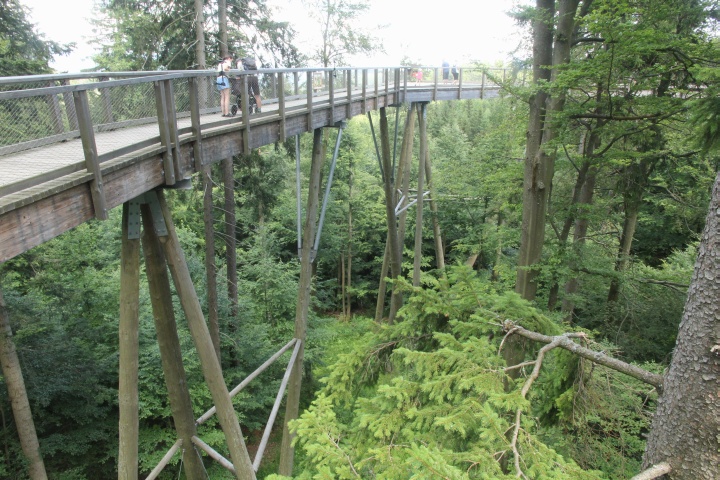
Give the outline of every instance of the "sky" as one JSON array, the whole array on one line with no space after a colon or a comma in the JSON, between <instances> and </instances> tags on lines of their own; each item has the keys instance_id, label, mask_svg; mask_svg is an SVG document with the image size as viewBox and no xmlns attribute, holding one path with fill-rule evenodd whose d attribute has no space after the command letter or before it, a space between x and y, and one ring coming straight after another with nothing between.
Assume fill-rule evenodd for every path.
<instances>
[{"instance_id":1,"label":"sky","mask_svg":"<svg viewBox=\"0 0 720 480\"><path fill-rule=\"evenodd\" d=\"M519 0L401 0L370 0L371 8L363 20L363 25L383 41L386 53L376 55L370 59L352 59L353 66L396 66L405 57L427 66L440 65L443 60L461 65L471 60L493 63L507 61L509 53L517 47L521 33L506 14ZM90 58L94 48L87 41L94 34L90 20L95 14L94 0L74 0L67 2L56 0L19 0L31 9L30 20L47 39L62 43L75 42L77 46L72 55L57 58L50 66L59 72L76 72L94 66ZM276 20L292 22L298 31L297 42L304 51L319 37L314 21L310 20L300 0L266 0L276 11Z\"/></svg>"}]
</instances>

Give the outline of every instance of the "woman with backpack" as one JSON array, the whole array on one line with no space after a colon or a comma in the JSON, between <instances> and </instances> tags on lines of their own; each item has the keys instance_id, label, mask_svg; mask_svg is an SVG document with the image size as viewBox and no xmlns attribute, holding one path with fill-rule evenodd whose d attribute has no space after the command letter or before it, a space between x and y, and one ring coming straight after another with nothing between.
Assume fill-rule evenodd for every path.
<instances>
[{"instance_id":1,"label":"woman with backpack","mask_svg":"<svg viewBox=\"0 0 720 480\"><path fill-rule=\"evenodd\" d=\"M221 95L220 99L221 115L224 117L231 117L230 112L230 84L227 73L232 66L232 56L226 56L218 66L218 76L216 80L216 86Z\"/></svg>"}]
</instances>

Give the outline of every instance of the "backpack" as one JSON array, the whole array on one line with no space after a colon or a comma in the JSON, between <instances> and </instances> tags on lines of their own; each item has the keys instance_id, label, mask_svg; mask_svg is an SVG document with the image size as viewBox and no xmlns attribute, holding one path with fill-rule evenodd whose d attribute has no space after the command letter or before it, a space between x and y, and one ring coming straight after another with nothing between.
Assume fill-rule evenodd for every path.
<instances>
[{"instance_id":1,"label":"backpack","mask_svg":"<svg viewBox=\"0 0 720 480\"><path fill-rule=\"evenodd\" d=\"M247 57L241 60L244 69L247 70L257 70L257 66L255 58Z\"/></svg>"}]
</instances>

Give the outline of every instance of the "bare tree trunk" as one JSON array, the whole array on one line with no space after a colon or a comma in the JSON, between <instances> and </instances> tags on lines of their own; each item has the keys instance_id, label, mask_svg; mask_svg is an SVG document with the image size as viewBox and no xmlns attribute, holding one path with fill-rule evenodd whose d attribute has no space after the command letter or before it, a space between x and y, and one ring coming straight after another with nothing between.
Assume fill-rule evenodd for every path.
<instances>
[{"instance_id":1,"label":"bare tree trunk","mask_svg":"<svg viewBox=\"0 0 720 480\"><path fill-rule=\"evenodd\" d=\"M523 207L521 237L521 244L518 259L518 267L515 291L528 300L534 300L537 287L534 280L538 273L530 268L540 260L544 238L544 232L547 192L545 183L547 176L546 165L540 163L541 157L540 152L544 122L547 95L546 91L540 89L531 97L527 136L523 188ZM553 18L555 9L555 0L536 0L536 17L533 21L533 81L536 86L550 80L550 70L548 66L552 65ZM505 349L509 353L513 349Z\"/></svg>"},{"instance_id":2,"label":"bare tree trunk","mask_svg":"<svg viewBox=\"0 0 720 480\"><path fill-rule=\"evenodd\" d=\"M227 27L227 7L226 0L218 0L218 17L219 27L220 53L220 57L223 58L229 54L228 42Z\"/></svg>"},{"instance_id":3,"label":"bare tree trunk","mask_svg":"<svg viewBox=\"0 0 720 480\"><path fill-rule=\"evenodd\" d=\"M31 480L48 480L44 465L34 424L20 364L15 345L12 339L12 332L9 317L3 295L0 289L0 363L5 380L22 450L28 462L28 475Z\"/></svg>"},{"instance_id":4,"label":"bare tree trunk","mask_svg":"<svg viewBox=\"0 0 720 480\"><path fill-rule=\"evenodd\" d=\"M644 468L666 461L672 468L669 478L673 480L708 480L717 479L720 454L717 435L720 430L720 411L718 396L718 374L720 368L720 290L720 179L717 175L705 227L703 232L693 275L671 363L663 384L663 392L659 399L648 440L644 460Z\"/></svg>"},{"instance_id":5,"label":"bare tree trunk","mask_svg":"<svg viewBox=\"0 0 720 480\"><path fill-rule=\"evenodd\" d=\"M203 9L204 5L204 0L194 0L195 14L196 52L196 61L198 70L202 70L206 69L205 41L204 20L204 13Z\"/></svg>"},{"instance_id":6,"label":"bare tree trunk","mask_svg":"<svg viewBox=\"0 0 720 480\"><path fill-rule=\"evenodd\" d=\"M314 243L316 222L318 209L322 167L324 161L323 134L323 128L314 130L313 152L310 177L307 212L303 232L303 242L301 252L301 268L296 309L295 332L293 336L303 343L299 350L289 381L282 441L281 445L279 473L285 476L292 476L294 460L294 448L291 444L294 437L288 429L288 422L298 418L299 412L299 404L303 372L304 344L306 338L307 322L311 294L313 262L311 258L311 250Z\"/></svg>"}]
</instances>

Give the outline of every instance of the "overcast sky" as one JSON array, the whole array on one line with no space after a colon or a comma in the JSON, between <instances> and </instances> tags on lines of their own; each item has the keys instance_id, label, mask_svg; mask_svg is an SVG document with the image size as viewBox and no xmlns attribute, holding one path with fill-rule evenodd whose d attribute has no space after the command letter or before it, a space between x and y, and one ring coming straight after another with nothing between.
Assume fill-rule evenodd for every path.
<instances>
[{"instance_id":1,"label":"overcast sky","mask_svg":"<svg viewBox=\"0 0 720 480\"><path fill-rule=\"evenodd\" d=\"M439 65L443 59L461 64L470 60L478 60L489 63L504 61L519 42L519 32L506 13L520 0L370 0L372 6L363 23L377 36L382 38L387 53L370 59L352 61L357 66L396 66L406 56L425 65ZM91 68L93 64L89 57L94 53L87 41L93 34L89 20L94 14L94 0L74 0L67 2L56 0L19 0L32 10L30 19L48 39L63 43L74 42L78 45L74 54L57 59L51 66L58 71L76 72L84 68ZM267 0L268 4L278 9L276 19L291 21L299 32L297 40L304 51L318 38L317 27L309 18L300 0Z\"/></svg>"}]
</instances>

